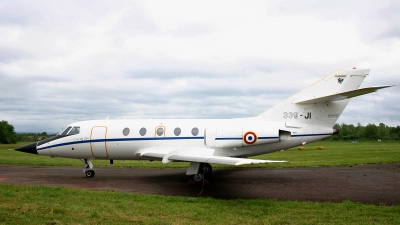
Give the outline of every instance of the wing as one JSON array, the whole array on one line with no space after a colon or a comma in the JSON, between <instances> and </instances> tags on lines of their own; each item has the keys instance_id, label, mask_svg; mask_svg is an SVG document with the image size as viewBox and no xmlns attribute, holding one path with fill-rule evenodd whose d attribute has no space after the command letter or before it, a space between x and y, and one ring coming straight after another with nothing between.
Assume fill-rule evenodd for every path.
<instances>
[{"instance_id":1,"label":"wing","mask_svg":"<svg viewBox=\"0 0 400 225\"><path fill-rule=\"evenodd\" d=\"M161 152L154 148L151 149L148 149L144 152L138 154L138 156L151 158L155 158L162 159L162 162L165 163L176 161L193 162L210 163L232 165L238 166L239 165L253 164L270 163L286 162L287 161L266 160L252 159L221 156L214 156L215 149L196 148L182 149L177 149L170 151L166 154Z\"/></svg>"},{"instance_id":2,"label":"wing","mask_svg":"<svg viewBox=\"0 0 400 225\"><path fill-rule=\"evenodd\" d=\"M228 157L216 156L206 156L186 155L175 155L168 157L168 160L173 161L181 161L194 162L209 163L222 164L239 166L240 165L252 164L273 163L282 162L286 162L286 161L264 160L253 159L243 158Z\"/></svg>"},{"instance_id":3,"label":"wing","mask_svg":"<svg viewBox=\"0 0 400 225\"><path fill-rule=\"evenodd\" d=\"M370 87L362 88L350 91L342 92L336 94L310 99L299 101L295 103L297 104L309 104L326 102L331 101L337 101L341 100L348 99L362 95L374 92L380 89L381 89L393 86L391 85L384 85L386 86L382 86Z\"/></svg>"}]
</instances>

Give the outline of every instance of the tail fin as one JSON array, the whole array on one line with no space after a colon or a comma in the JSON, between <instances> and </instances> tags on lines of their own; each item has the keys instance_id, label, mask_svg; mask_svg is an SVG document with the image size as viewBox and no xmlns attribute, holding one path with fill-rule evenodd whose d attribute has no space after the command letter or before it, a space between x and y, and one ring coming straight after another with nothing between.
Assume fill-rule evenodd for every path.
<instances>
[{"instance_id":1,"label":"tail fin","mask_svg":"<svg viewBox=\"0 0 400 225\"><path fill-rule=\"evenodd\" d=\"M369 69L350 69L352 70L339 69L327 75L315 83L297 93L258 116L259 117L263 117L268 120L280 121L284 121L287 126L301 126L299 124L315 125L327 127L333 127L339 117L350 100L350 98L376 91L382 88L391 87L389 86L384 86L364 88L358 89L365 77L369 75Z\"/></svg>"}]
</instances>

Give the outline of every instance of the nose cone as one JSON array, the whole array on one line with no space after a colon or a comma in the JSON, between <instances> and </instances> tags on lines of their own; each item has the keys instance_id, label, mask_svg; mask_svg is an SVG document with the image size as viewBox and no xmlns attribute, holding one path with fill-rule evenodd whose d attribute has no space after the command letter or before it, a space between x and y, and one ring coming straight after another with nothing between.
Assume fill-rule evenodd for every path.
<instances>
[{"instance_id":1,"label":"nose cone","mask_svg":"<svg viewBox=\"0 0 400 225\"><path fill-rule=\"evenodd\" d=\"M32 143L16 149L15 150L27 153L36 154L38 154L36 149L37 143L35 142L36 143Z\"/></svg>"}]
</instances>

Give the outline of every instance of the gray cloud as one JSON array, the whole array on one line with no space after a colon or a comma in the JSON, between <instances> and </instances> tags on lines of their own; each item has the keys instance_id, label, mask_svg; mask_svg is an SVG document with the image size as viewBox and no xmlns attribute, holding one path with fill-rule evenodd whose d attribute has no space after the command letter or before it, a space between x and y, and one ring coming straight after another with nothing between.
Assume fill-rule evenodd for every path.
<instances>
[{"instance_id":1,"label":"gray cloud","mask_svg":"<svg viewBox=\"0 0 400 225\"><path fill-rule=\"evenodd\" d=\"M383 29L383 31L380 37L385 38L400 38L400 25L398 21L400 21L400 3L396 2L391 2L391 4L380 10L378 14L384 22Z\"/></svg>"},{"instance_id":2,"label":"gray cloud","mask_svg":"<svg viewBox=\"0 0 400 225\"><path fill-rule=\"evenodd\" d=\"M18 49L9 48L5 47L0 47L0 63L11 63L11 62L20 60L24 58L28 58L28 56Z\"/></svg>"},{"instance_id":3,"label":"gray cloud","mask_svg":"<svg viewBox=\"0 0 400 225\"><path fill-rule=\"evenodd\" d=\"M0 25L15 26L26 26L30 23L37 22L38 16L38 14L34 13L34 8L30 8L33 6L28 3L30 2L17 2L7 1L2 3L0 7Z\"/></svg>"}]
</instances>

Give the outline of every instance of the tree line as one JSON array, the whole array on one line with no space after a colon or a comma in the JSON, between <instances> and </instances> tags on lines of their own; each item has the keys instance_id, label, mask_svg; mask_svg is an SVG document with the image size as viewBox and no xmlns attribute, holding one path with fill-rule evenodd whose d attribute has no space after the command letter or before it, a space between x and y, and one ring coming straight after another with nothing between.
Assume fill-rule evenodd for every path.
<instances>
[{"instance_id":1,"label":"tree line","mask_svg":"<svg viewBox=\"0 0 400 225\"><path fill-rule=\"evenodd\" d=\"M355 126L356 125L350 124L350 125L342 123L343 124L335 124L333 128L335 129L339 129L339 134L330 137L325 140L339 141L340 140L396 140L400 140L400 126L393 127L385 125L384 123L379 123L379 125L369 123L368 125L364 126L359 123Z\"/></svg>"},{"instance_id":2,"label":"tree line","mask_svg":"<svg viewBox=\"0 0 400 225\"><path fill-rule=\"evenodd\" d=\"M39 133L16 133L13 125L4 120L1 121L0 122L0 143L3 144L10 144L20 142L18 141L31 142L41 140L55 135L50 135L45 132Z\"/></svg>"}]
</instances>

